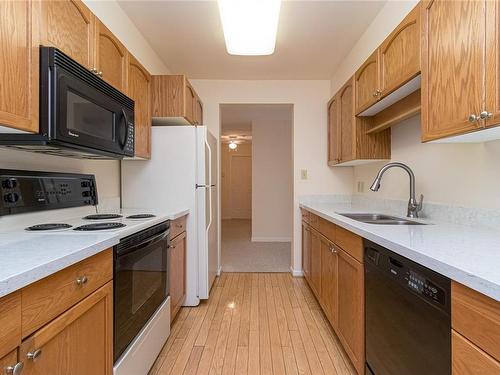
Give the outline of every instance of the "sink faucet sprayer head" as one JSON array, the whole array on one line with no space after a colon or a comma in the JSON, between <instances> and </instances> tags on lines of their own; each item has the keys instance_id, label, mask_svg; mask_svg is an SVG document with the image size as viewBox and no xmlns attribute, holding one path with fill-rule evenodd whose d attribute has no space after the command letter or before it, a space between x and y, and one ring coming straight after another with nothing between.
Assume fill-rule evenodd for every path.
<instances>
[{"instance_id":1,"label":"sink faucet sprayer head","mask_svg":"<svg viewBox=\"0 0 500 375\"><path fill-rule=\"evenodd\" d=\"M379 189L381 185L380 183L380 179L378 178L376 178L370 188L370 190L375 191L373 192L377 192Z\"/></svg>"}]
</instances>

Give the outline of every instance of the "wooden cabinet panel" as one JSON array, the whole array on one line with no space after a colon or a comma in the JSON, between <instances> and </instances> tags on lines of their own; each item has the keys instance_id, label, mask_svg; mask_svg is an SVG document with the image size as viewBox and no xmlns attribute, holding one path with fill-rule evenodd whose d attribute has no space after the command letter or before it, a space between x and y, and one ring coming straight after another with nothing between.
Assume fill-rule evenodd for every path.
<instances>
[{"instance_id":1,"label":"wooden cabinet panel","mask_svg":"<svg viewBox=\"0 0 500 375\"><path fill-rule=\"evenodd\" d=\"M200 97L197 97L196 102L196 124L201 125L203 124L203 104L199 98Z\"/></svg>"},{"instance_id":2,"label":"wooden cabinet panel","mask_svg":"<svg viewBox=\"0 0 500 375\"><path fill-rule=\"evenodd\" d=\"M303 221L302 224L302 267L304 276L309 283L310 281L310 274L311 270L310 266L311 246L311 232L310 234L311 229L307 223Z\"/></svg>"},{"instance_id":3,"label":"wooden cabinet panel","mask_svg":"<svg viewBox=\"0 0 500 375\"><path fill-rule=\"evenodd\" d=\"M1 298L0 299L0 357L6 355L21 344L21 292L17 291Z\"/></svg>"},{"instance_id":4,"label":"wooden cabinet panel","mask_svg":"<svg viewBox=\"0 0 500 375\"><path fill-rule=\"evenodd\" d=\"M325 238L321 238L321 302L324 312L333 328L337 328L337 316L338 298L337 291L338 269L338 256L337 254L338 250L331 241Z\"/></svg>"},{"instance_id":5,"label":"wooden cabinet panel","mask_svg":"<svg viewBox=\"0 0 500 375\"><path fill-rule=\"evenodd\" d=\"M0 359L0 371L2 375L5 374L12 374L14 366L18 363L18 356L17 349L15 349Z\"/></svg>"},{"instance_id":6,"label":"wooden cabinet panel","mask_svg":"<svg viewBox=\"0 0 500 375\"><path fill-rule=\"evenodd\" d=\"M91 12L83 3L81 0L45 0L35 3L40 5L40 41L42 45L56 47L84 66L90 69L94 68L94 42L95 17Z\"/></svg>"},{"instance_id":7,"label":"wooden cabinet panel","mask_svg":"<svg viewBox=\"0 0 500 375\"><path fill-rule=\"evenodd\" d=\"M487 375L500 374L500 362L499 362L484 352L479 348L457 332L452 329L452 375Z\"/></svg>"},{"instance_id":8,"label":"wooden cabinet panel","mask_svg":"<svg viewBox=\"0 0 500 375\"><path fill-rule=\"evenodd\" d=\"M128 59L128 95L135 103L134 117L135 123L135 132L134 136L135 144L135 156L147 159L151 158L151 123L152 119L151 112L151 76L147 70L139 63L135 57L129 54Z\"/></svg>"},{"instance_id":9,"label":"wooden cabinet panel","mask_svg":"<svg viewBox=\"0 0 500 375\"><path fill-rule=\"evenodd\" d=\"M95 44L96 52L96 69L104 80L120 91L126 92L127 86L127 81L128 65L127 60L128 56L128 52L124 46L101 21L97 20L96 23L96 40Z\"/></svg>"},{"instance_id":10,"label":"wooden cabinet panel","mask_svg":"<svg viewBox=\"0 0 500 375\"><path fill-rule=\"evenodd\" d=\"M174 238L181 233L186 231L187 216L183 216L176 219L171 222L170 231L170 238Z\"/></svg>"},{"instance_id":11,"label":"wooden cabinet panel","mask_svg":"<svg viewBox=\"0 0 500 375\"><path fill-rule=\"evenodd\" d=\"M113 363L113 293L112 282L109 282L73 307L39 330L22 343L20 351L20 358L27 358L27 354L38 351L38 355L35 360L25 360L23 375L69 375L112 375Z\"/></svg>"},{"instance_id":12,"label":"wooden cabinet panel","mask_svg":"<svg viewBox=\"0 0 500 375\"><path fill-rule=\"evenodd\" d=\"M468 117L472 114L478 115L484 109L485 93L485 77L487 73L485 67L485 1L468 0L464 1L430 1L424 0L422 6L422 81L421 85L422 99L422 141L427 141L478 129L482 126L481 121L470 122Z\"/></svg>"},{"instance_id":13,"label":"wooden cabinet panel","mask_svg":"<svg viewBox=\"0 0 500 375\"><path fill-rule=\"evenodd\" d=\"M310 263L310 270L311 268L310 277L310 285L316 296L319 300L321 293L321 237L319 233L315 230L311 230L311 240Z\"/></svg>"},{"instance_id":14,"label":"wooden cabinet panel","mask_svg":"<svg viewBox=\"0 0 500 375\"><path fill-rule=\"evenodd\" d=\"M338 328L337 332L342 343L354 366L360 374L364 373L365 360L364 347L365 343L364 310L364 268L362 264L353 258L341 249L338 253L338 313L337 324Z\"/></svg>"},{"instance_id":15,"label":"wooden cabinet panel","mask_svg":"<svg viewBox=\"0 0 500 375\"><path fill-rule=\"evenodd\" d=\"M195 115L196 107L196 95L193 88L192 87L188 82L186 82L185 97L185 116L188 121L193 124L196 124L196 119Z\"/></svg>"},{"instance_id":16,"label":"wooden cabinet panel","mask_svg":"<svg viewBox=\"0 0 500 375\"><path fill-rule=\"evenodd\" d=\"M172 322L177 313L184 302L186 291L185 271L186 267L186 232L182 232L171 241L169 250L170 254L169 263L170 261L169 274L169 290L171 301L171 320Z\"/></svg>"},{"instance_id":17,"label":"wooden cabinet panel","mask_svg":"<svg viewBox=\"0 0 500 375\"><path fill-rule=\"evenodd\" d=\"M32 17L32 1L0 1L0 74L1 78L0 91L0 125L30 132L38 132L38 103L39 85L38 80L39 72L38 63L39 59L38 50L38 33L32 30L32 20L35 20L34 28L39 19Z\"/></svg>"},{"instance_id":18,"label":"wooden cabinet panel","mask_svg":"<svg viewBox=\"0 0 500 375\"><path fill-rule=\"evenodd\" d=\"M341 144L340 149L340 162L352 160L354 151L353 147L354 139L354 128L355 124L354 109L354 76L341 88L338 94L339 128L340 126L340 140Z\"/></svg>"},{"instance_id":19,"label":"wooden cabinet panel","mask_svg":"<svg viewBox=\"0 0 500 375\"><path fill-rule=\"evenodd\" d=\"M491 113L491 118L486 121L486 126L495 126L500 124L500 5L498 1L486 1L486 61L486 103L484 109L487 112Z\"/></svg>"},{"instance_id":20,"label":"wooden cabinet panel","mask_svg":"<svg viewBox=\"0 0 500 375\"><path fill-rule=\"evenodd\" d=\"M319 223L318 227L319 232L329 240L329 241L334 242L336 241L336 232L337 226L334 224L320 217L318 219Z\"/></svg>"},{"instance_id":21,"label":"wooden cabinet panel","mask_svg":"<svg viewBox=\"0 0 500 375\"><path fill-rule=\"evenodd\" d=\"M379 71L378 50L376 50L364 63L357 71L355 74L355 113L358 114L375 103L379 98Z\"/></svg>"},{"instance_id":22,"label":"wooden cabinet panel","mask_svg":"<svg viewBox=\"0 0 500 375\"><path fill-rule=\"evenodd\" d=\"M327 107L328 115L328 165L337 165L340 161L340 142L341 132L339 124L337 98L336 94L329 102Z\"/></svg>"},{"instance_id":23,"label":"wooden cabinet panel","mask_svg":"<svg viewBox=\"0 0 500 375\"><path fill-rule=\"evenodd\" d=\"M420 31L420 2L405 18L383 43L379 48L380 66L380 85L381 97L385 96L401 86L420 73L420 40L421 36Z\"/></svg>"},{"instance_id":24,"label":"wooden cabinet panel","mask_svg":"<svg viewBox=\"0 0 500 375\"><path fill-rule=\"evenodd\" d=\"M493 357L500 361L500 302L488 297L469 288L457 282L452 282L452 327L462 335Z\"/></svg>"},{"instance_id":25,"label":"wooden cabinet panel","mask_svg":"<svg viewBox=\"0 0 500 375\"><path fill-rule=\"evenodd\" d=\"M22 334L24 338L39 328L112 279L113 275L113 254L112 249L108 249L100 253L62 270L22 289Z\"/></svg>"}]
</instances>

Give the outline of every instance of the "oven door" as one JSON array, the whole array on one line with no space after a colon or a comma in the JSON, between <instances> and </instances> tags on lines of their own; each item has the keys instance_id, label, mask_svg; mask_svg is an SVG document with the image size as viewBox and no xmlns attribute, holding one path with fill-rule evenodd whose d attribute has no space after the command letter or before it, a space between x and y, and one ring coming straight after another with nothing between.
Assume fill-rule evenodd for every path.
<instances>
[{"instance_id":1,"label":"oven door","mask_svg":"<svg viewBox=\"0 0 500 375\"><path fill-rule=\"evenodd\" d=\"M133 151L133 135L129 129L133 127L134 113L101 91L85 82L61 67L55 67L55 75L54 108L51 121L53 128L50 133L53 138L60 141L122 155L126 154L132 142Z\"/></svg>"},{"instance_id":2,"label":"oven door","mask_svg":"<svg viewBox=\"0 0 500 375\"><path fill-rule=\"evenodd\" d=\"M127 247L115 246L114 283L114 361L116 361L134 339L167 296L168 239L169 229Z\"/></svg>"}]
</instances>

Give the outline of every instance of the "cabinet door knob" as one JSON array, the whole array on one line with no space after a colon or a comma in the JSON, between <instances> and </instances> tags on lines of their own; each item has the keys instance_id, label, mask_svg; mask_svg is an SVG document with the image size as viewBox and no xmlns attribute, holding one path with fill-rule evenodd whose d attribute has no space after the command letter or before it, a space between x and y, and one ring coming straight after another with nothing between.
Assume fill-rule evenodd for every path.
<instances>
[{"instance_id":1,"label":"cabinet door knob","mask_svg":"<svg viewBox=\"0 0 500 375\"><path fill-rule=\"evenodd\" d=\"M18 362L20 363L17 363L13 366L9 366L4 368L5 373L8 374L17 375L21 375L23 368L23 362Z\"/></svg>"},{"instance_id":2,"label":"cabinet door knob","mask_svg":"<svg viewBox=\"0 0 500 375\"><path fill-rule=\"evenodd\" d=\"M469 122L473 123L478 121L480 117L474 114L471 114L468 119Z\"/></svg>"},{"instance_id":3,"label":"cabinet door knob","mask_svg":"<svg viewBox=\"0 0 500 375\"><path fill-rule=\"evenodd\" d=\"M42 354L42 350L41 349L37 349L32 351L31 351L27 353L27 359L31 360L35 360Z\"/></svg>"},{"instance_id":4,"label":"cabinet door knob","mask_svg":"<svg viewBox=\"0 0 500 375\"><path fill-rule=\"evenodd\" d=\"M100 71L96 74L100 77L104 76L103 75L103 72L101 71Z\"/></svg>"},{"instance_id":5,"label":"cabinet door knob","mask_svg":"<svg viewBox=\"0 0 500 375\"><path fill-rule=\"evenodd\" d=\"M378 97L381 93L381 91L377 89L377 90L374 91L372 95L374 96L372 97Z\"/></svg>"},{"instance_id":6,"label":"cabinet door knob","mask_svg":"<svg viewBox=\"0 0 500 375\"><path fill-rule=\"evenodd\" d=\"M492 117L492 113L487 111L482 111L480 114L480 118L483 119L490 119Z\"/></svg>"},{"instance_id":7,"label":"cabinet door knob","mask_svg":"<svg viewBox=\"0 0 500 375\"><path fill-rule=\"evenodd\" d=\"M80 286L81 286L87 283L88 282L88 278L85 276L83 276L76 279L76 284Z\"/></svg>"}]
</instances>

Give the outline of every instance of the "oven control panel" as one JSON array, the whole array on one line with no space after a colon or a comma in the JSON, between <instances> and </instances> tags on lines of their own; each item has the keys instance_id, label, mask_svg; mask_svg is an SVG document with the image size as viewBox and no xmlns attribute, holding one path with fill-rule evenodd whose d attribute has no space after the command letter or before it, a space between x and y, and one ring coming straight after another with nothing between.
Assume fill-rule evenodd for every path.
<instances>
[{"instance_id":1,"label":"oven control panel","mask_svg":"<svg viewBox=\"0 0 500 375\"><path fill-rule=\"evenodd\" d=\"M412 270L407 271L407 284L408 288L421 295L438 303L443 304L445 303L445 294L443 290L432 282L423 276Z\"/></svg>"},{"instance_id":2,"label":"oven control panel","mask_svg":"<svg viewBox=\"0 0 500 375\"><path fill-rule=\"evenodd\" d=\"M56 173L37 172L6 170L0 170L0 216L24 212L61 208L73 207L97 204L97 191L94 175L87 175Z\"/></svg>"}]
</instances>

